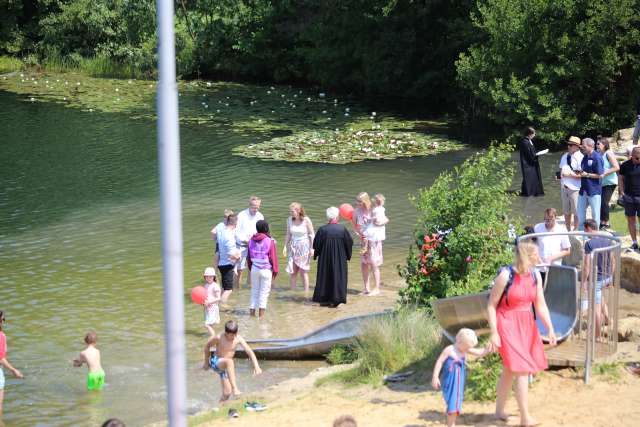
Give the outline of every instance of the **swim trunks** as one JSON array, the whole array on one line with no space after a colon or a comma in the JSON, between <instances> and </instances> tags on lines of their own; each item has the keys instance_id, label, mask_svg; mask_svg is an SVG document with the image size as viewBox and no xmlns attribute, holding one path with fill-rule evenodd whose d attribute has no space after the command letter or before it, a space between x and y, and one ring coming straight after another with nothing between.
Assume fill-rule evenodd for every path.
<instances>
[{"instance_id":1,"label":"swim trunks","mask_svg":"<svg viewBox=\"0 0 640 427\"><path fill-rule=\"evenodd\" d=\"M90 372L87 375L87 389L90 391L98 390L102 390L103 386L104 386L105 374L103 370L98 371Z\"/></svg>"},{"instance_id":2,"label":"swim trunks","mask_svg":"<svg viewBox=\"0 0 640 427\"><path fill-rule=\"evenodd\" d=\"M223 379L229 378L226 370L223 370L218 366L219 360L218 356L214 355L209 359L209 364L212 370L219 374L220 378Z\"/></svg>"}]
</instances>

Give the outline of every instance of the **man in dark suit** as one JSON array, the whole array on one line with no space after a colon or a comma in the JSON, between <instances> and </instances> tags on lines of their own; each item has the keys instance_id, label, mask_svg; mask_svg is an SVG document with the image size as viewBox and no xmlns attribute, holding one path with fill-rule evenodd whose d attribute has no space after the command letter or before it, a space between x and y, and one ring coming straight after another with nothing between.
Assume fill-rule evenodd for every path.
<instances>
[{"instance_id":1,"label":"man in dark suit","mask_svg":"<svg viewBox=\"0 0 640 427\"><path fill-rule=\"evenodd\" d=\"M315 289L312 301L335 308L342 303L346 303L348 268L347 262L351 259L353 241L349 232L343 225L338 223L339 210L335 207L329 207L326 212L328 223L318 229L313 241L314 259L318 259Z\"/></svg>"},{"instance_id":2,"label":"man in dark suit","mask_svg":"<svg viewBox=\"0 0 640 427\"><path fill-rule=\"evenodd\" d=\"M524 197L535 196L543 196L544 194L538 157L532 140L535 136L535 129L531 127L526 127L524 138L519 143L520 161L522 176L523 178L520 196Z\"/></svg>"}]
</instances>

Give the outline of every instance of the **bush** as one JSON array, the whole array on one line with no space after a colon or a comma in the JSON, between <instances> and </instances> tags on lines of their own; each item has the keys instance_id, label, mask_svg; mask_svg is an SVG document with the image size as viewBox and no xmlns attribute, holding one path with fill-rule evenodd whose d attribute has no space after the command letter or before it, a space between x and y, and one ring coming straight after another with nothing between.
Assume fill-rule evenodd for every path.
<instances>
[{"instance_id":1,"label":"bush","mask_svg":"<svg viewBox=\"0 0 640 427\"><path fill-rule=\"evenodd\" d=\"M512 259L515 229L519 227L519 220L509 216L513 196L507 193L514 175L510 149L506 146L493 145L487 152L475 154L452 172L443 172L428 189L423 189L412 200L419 212L415 235L415 243L410 249L406 265L399 268L399 272L406 282L406 287L400 291L401 302L406 303L426 305L433 299L478 292L486 288L500 266L509 263Z\"/></svg>"},{"instance_id":2,"label":"bush","mask_svg":"<svg viewBox=\"0 0 640 427\"><path fill-rule=\"evenodd\" d=\"M496 388L502 369L501 356L497 353L493 353L483 358L472 362L468 364L466 384L466 396L469 400L486 401L495 400L496 396Z\"/></svg>"},{"instance_id":3,"label":"bush","mask_svg":"<svg viewBox=\"0 0 640 427\"><path fill-rule=\"evenodd\" d=\"M540 0L533 2L526 0L489 0L478 3L478 10L471 18L481 41L462 54L456 63L459 82L473 95L467 109L482 120L488 119L510 131L532 124L540 129L539 136L548 141L562 141L568 134L607 133L631 125L634 97L629 94L638 94L639 82L636 77L640 71L637 42L640 37L640 19L637 12L640 2L636 0L623 0L612 2L608 0Z\"/></svg>"},{"instance_id":4,"label":"bush","mask_svg":"<svg viewBox=\"0 0 640 427\"><path fill-rule=\"evenodd\" d=\"M354 368L329 376L326 380L337 380L347 384L366 383L380 383L384 374L401 370L416 362L432 365L437 357L441 348L440 330L436 322L423 310L407 307L402 309L392 316L375 319L365 326L354 347L355 352L358 363Z\"/></svg>"},{"instance_id":5,"label":"bush","mask_svg":"<svg viewBox=\"0 0 640 427\"><path fill-rule=\"evenodd\" d=\"M357 354L352 346L348 345L337 345L332 347L330 351L326 357L327 362L331 365L349 364L355 362L357 359Z\"/></svg>"}]
</instances>

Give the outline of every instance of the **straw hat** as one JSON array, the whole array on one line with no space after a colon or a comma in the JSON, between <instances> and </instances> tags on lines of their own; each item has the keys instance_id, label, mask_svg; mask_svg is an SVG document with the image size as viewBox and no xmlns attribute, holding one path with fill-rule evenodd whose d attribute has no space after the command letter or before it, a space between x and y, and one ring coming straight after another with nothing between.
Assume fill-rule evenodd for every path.
<instances>
[{"instance_id":1,"label":"straw hat","mask_svg":"<svg viewBox=\"0 0 640 427\"><path fill-rule=\"evenodd\" d=\"M581 139L578 137L574 136L570 136L567 142L567 144L572 145L581 145Z\"/></svg>"},{"instance_id":2,"label":"straw hat","mask_svg":"<svg viewBox=\"0 0 640 427\"><path fill-rule=\"evenodd\" d=\"M216 272L214 268L212 267L207 267L204 271L203 277L204 276L216 276Z\"/></svg>"}]
</instances>

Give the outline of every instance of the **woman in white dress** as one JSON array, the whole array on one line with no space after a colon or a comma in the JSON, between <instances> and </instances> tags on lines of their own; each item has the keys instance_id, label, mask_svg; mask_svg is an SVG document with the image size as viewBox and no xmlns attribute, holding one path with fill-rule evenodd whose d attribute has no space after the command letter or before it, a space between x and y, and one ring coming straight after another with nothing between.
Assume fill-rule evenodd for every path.
<instances>
[{"instance_id":1,"label":"woman in white dress","mask_svg":"<svg viewBox=\"0 0 640 427\"><path fill-rule=\"evenodd\" d=\"M311 221L305 214L304 209L300 203L294 202L289 207L290 216L287 220L287 231L283 250L283 254L287 259L287 263L286 270L289 275L291 289L296 289L297 275L301 274L305 292L309 291L309 276L310 262L313 256L313 249L314 229Z\"/></svg>"}]
</instances>

